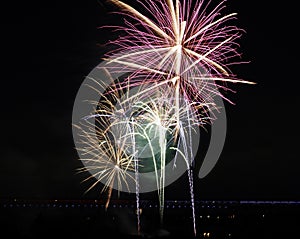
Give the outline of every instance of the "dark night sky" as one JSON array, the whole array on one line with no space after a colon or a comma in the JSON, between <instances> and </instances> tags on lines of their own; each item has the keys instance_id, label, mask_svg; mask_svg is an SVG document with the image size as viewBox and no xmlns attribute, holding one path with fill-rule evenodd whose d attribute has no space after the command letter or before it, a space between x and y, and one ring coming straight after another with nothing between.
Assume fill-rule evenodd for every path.
<instances>
[{"instance_id":1,"label":"dark night sky","mask_svg":"<svg viewBox=\"0 0 300 239\"><path fill-rule=\"evenodd\" d=\"M100 198L99 187L87 194L83 195L88 185L79 183L85 176L75 175L75 169L81 166L74 148L71 127L72 106L77 92L85 76L99 63L105 50L96 44L106 42L111 32L98 30L96 27L119 21L108 14L112 7L99 1L90 1L40 1L39 3L25 2L18 3L14 1L1 7L0 21L1 41L1 146L0 169L0 198L36 198L47 199L60 198L65 199ZM241 78L259 83L253 86L238 84L231 87L238 92L227 95L236 105L226 104L228 123L228 133L223 153L214 170L204 180L196 180L196 199L272 199L300 200L300 176L297 135L299 106L297 88L299 61L297 55L299 38L295 36L296 29L293 25L297 16L292 13L293 6L262 6L260 1L237 1L229 0L227 11L239 13L236 23L247 31L240 42L244 60L251 60L250 64L237 66L233 69ZM167 199L183 198L187 195L187 178L183 177L165 190Z\"/></svg>"}]
</instances>

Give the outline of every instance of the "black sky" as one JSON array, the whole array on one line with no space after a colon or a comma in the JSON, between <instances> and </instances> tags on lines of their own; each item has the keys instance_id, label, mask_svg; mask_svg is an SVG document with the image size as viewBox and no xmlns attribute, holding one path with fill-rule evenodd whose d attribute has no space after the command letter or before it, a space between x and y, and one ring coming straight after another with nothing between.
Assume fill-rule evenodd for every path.
<instances>
[{"instance_id":1,"label":"black sky","mask_svg":"<svg viewBox=\"0 0 300 239\"><path fill-rule=\"evenodd\" d=\"M73 102L81 83L93 68L100 63L105 49L97 45L109 39L112 33L96 28L112 22L117 23L121 20L109 14L114 9L103 1L66 1L14 2L1 6L1 109L0 198L39 198L44 199L63 198L68 199L99 198L100 187L83 196L88 185L79 183L85 175L75 175L75 169L81 166L74 148L71 124ZM234 70L240 78L259 83L253 86L239 84L231 86L237 92L227 95L236 105L226 104L228 123L228 131L224 150L214 170L204 180L196 180L196 197L200 199L269 199L300 200L300 175L298 149L298 96L299 66L298 49L299 37L295 36L298 28L293 5L261 5L261 1L236 1L230 0L227 4L227 11L238 12L237 25L246 31L241 40L241 50L245 61L251 60L251 64L236 66ZM183 177L165 190L167 198L180 198L188 196L187 179Z\"/></svg>"}]
</instances>

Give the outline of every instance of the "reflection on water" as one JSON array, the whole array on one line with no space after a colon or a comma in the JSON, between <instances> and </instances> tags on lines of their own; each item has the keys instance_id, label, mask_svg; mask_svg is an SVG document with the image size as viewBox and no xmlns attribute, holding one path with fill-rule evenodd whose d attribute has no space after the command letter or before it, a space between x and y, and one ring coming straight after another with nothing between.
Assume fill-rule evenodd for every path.
<instances>
[{"instance_id":1,"label":"reflection on water","mask_svg":"<svg viewBox=\"0 0 300 239\"><path fill-rule=\"evenodd\" d=\"M160 225L157 204L150 201L141 201L141 231L139 235L136 229L136 217L135 202L127 201L113 201L107 211L104 208L104 203L99 201L34 201L2 200L0 204L0 222L2 233L20 238L55 238L63 236L67 238L86 238L90 237L107 238L194 238L190 202L186 201L166 201L164 224ZM256 201L197 201L196 206L196 216L197 238L221 239L276 238L299 237L300 202Z\"/></svg>"}]
</instances>

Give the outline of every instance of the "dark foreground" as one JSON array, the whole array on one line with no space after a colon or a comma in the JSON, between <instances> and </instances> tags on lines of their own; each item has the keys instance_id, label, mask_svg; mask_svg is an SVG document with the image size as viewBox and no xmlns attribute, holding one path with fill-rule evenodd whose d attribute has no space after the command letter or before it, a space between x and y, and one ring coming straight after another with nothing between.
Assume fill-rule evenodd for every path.
<instances>
[{"instance_id":1,"label":"dark foreground","mask_svg":"<svg viewBox=\"0 0 300 239\"><path fill-rule=\"evenodd\" d=\"M81 238L200 238L223 239L285 238L300 238L300 202L287 201L199 201L195 203L196 227L197 233L194 237L192 212L190 203L186 201L167 201L165 207L164 222L161 226L159 222L158 204L148 201L141 201L140 233L137 232L137 221L135 203L130 201L115 201L111 203L109 208L105 210L103 202L95 201L36 201L2 200L0 206L0 224L1 234L9 238L70 238L74 239Z\"/></svg>"}]
</instances>

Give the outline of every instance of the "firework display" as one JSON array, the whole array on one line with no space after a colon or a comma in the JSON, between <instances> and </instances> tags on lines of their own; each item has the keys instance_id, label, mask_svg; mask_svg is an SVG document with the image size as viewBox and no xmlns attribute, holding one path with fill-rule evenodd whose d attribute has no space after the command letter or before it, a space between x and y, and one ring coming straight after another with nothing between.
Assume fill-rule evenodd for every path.
<instances>
[{"instance_id":1,"label":"firework display","mask_svg":"<svg viewBox=\"0 0 300 239\"><path fill-rule=\"evenodd\" d=\"M107 208L114 188L118 191L134 191L136 199L138 230L140 232L139 205L139 195L146 191L145 184L153 185L158 194L160 218L163 222L165 194L164 189L169 183L169 177L178 177L181 173L176 171L183 167L188 176L192 209L193 229L196 236L193 176L195 138L200 127L204 127L216 119L214 112L220 107L214 98L219 97L229 102L231 101L220 92L230 90L228 83L254 83L240 79L230 71L230 65L242 63L237 41L244 31L230 23L236 18L236 13L223 15L222 11L225 7L224 1L211 8L211 2L207 3L203 0L161 0L135 1L139 8L134 8L122 1L112 0L107 1L116 6L124 18L124 25L111 27L120 33L120 38L110 42L116 48L107 54L99 70L104 71L107 84L103 84L103 77L91 78L88 86L98 96L98 100L87 100L91 110L81 118L82 120L74 125L79 140L77 150L84 165L78 172L88 171L91 175L86 181L92 178L97 180L87 189L89 190L100 182L104 184L103 191L108 191Z\"/></svg>"}]
</instances>

